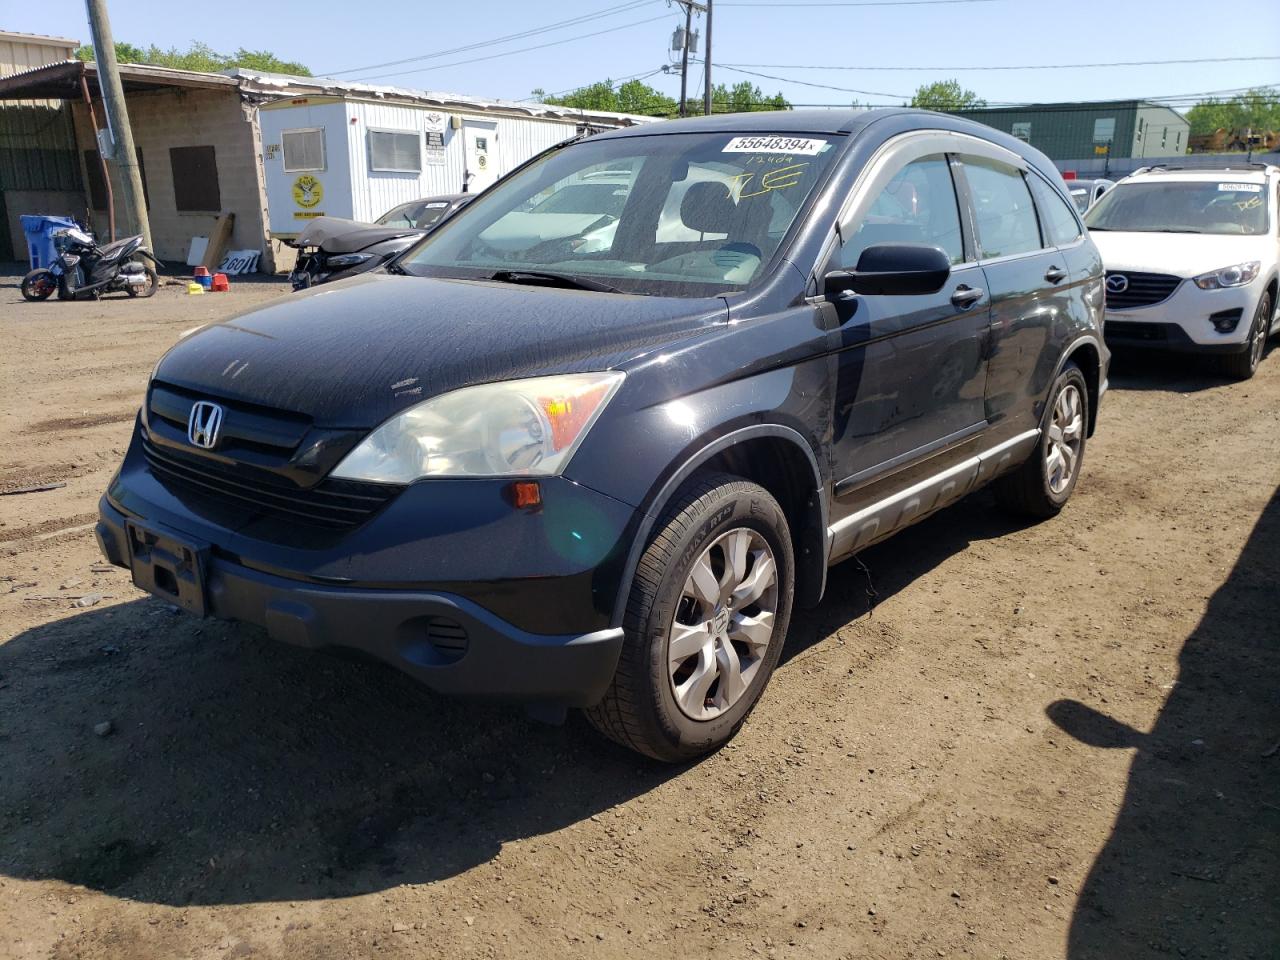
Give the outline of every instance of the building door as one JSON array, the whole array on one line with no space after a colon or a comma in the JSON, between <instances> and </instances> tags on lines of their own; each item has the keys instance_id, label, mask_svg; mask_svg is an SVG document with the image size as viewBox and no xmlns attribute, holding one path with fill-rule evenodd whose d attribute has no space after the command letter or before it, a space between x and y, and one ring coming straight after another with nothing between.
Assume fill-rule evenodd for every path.
<instances>
[{"instance_id":1,"label":"building door","mask_svg":"<svg viewBox=\"0 0 1280 960\"><path fill-rule=\"evenodd\" d=\"M465 153L464 192L471 193L479 193L493 183L500 174L498 167L498 154L496 142L497 122L465 120L463 127Z\"/></svg>"}]
</instances>

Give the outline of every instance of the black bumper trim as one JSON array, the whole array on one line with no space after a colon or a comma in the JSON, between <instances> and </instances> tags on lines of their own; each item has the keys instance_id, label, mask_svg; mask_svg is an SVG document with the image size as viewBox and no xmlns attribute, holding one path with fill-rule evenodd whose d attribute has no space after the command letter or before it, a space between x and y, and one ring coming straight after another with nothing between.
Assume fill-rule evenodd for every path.
<instances>
[{"instance_id":1,"label":"black bumper trim","mask_svg":"<svg viewBox=\"0 0 1280 960\"><path fill-rule=\"evenodd\" d=\"M1171 352L1216 355L1227 355L1241 353L1248 347L1248 343L1197 344L1179 324L1109 319L1104 328L1104 334L1107 345L1112 348L1157 350Z\"/></svg>"},{"instance_id":2,"label":"black bumper trim","mask_svg":"<svg viewBox=\"0 0 1280 960\"><path fill-rule=\"evenodd\" d=\"M266 629L273 639L305 647L343 647L363 651L403 671L433 689L445 694L572 706L589 706L601 700L613 676L624 642L621 628L604 629L583 635L546 635L526 633L467 599L442 592L316 585L256 571L212 554L205 568L206 605L211 616L255 624ZM95 533L104 557L114 565L130 568L125 516L103 497ZM434 636L442 619L460 626L467 638L465 652L440 647Z\"/></svg>"}]
</instances>

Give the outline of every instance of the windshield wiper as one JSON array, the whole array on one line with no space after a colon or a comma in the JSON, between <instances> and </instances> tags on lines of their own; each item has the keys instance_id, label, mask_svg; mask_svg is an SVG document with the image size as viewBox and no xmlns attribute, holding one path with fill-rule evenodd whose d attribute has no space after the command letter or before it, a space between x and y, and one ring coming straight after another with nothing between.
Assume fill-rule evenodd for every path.
<instances>
[{"instance_id":1,"label":"windshield wiper","mask_svg":"<svg viewBox=\"0 0 1280 960\"><path fill-rule=\"evenodd\" d=\"M544 271L530 270L501 270L490 275L489 280L508 283L541 283L568 288L611 293L623 293L620 289L602 282L589 278Z\"/></svg>"}]
</instances>

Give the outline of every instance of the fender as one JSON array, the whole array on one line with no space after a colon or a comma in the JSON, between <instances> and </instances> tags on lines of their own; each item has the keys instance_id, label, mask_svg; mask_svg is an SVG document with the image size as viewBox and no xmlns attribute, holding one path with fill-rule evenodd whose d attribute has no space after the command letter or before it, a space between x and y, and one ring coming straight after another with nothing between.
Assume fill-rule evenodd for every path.
<instances>
[{"instance_id":1,"label":"fender","mask_svg":"<svg viewBox=\"0 0 1280 960\"><path fill-rule=\"evenodd\" d=\"M1091 405L1090 413L1089 436L1093 434L1100 404L1108 388L1107 363L1109 353L1104 343L1090 333L1082 333L1071 341L1064 349L1050 380L1050 389L1062 372L1066 364L1083 345L1090 345L1098 352L1099 362L1096 373L1098 382L1097 391L1097 402Z\"/></svg>"},{"instance_id":2,"label":"fender","mask_svg":"<svg viewBox=\"0 0 1280 960\"><path fill-rule=\"evenodd\" d=\"M621 626L635 573L654 526L681 485L700 468L717 454L738 443L757 438L773 438L785 440L803 452L811 470L819 517L819 530L825 535L828 519L828 495L816 456L805 438L793 428L778 424L760 424L740 428L718 437L699 449L682 463L648 500L648 505L640 518L624 566L610 624L615 627ZM826 567L825 552L821 559L822 573L815 600L820 599L825 587Z\"/></svg>"}]
</instances>

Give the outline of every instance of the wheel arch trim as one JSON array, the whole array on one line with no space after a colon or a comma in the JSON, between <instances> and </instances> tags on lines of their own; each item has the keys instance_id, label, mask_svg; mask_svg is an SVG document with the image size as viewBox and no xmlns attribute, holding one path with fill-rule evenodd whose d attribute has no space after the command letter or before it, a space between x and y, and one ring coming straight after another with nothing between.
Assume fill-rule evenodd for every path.
<instances>
[{"instance_id":1,"label":"wheel arch trim","mask_svg":"<svg viewBox=\"0 0 1280 960\"><path fill-rule=\"evenodd\" d=\"M737 428L706 442L684 461L650 496L632 540L621 576L610 622L613 627L621 627L635 574L651 533L668 504L682 485L698 470L719 454L741 442L758 439L776 439L789 443L803 453L812 475L813 487L820 516L818 528L825 538L827 528L829 503L826 487L816 454L804 436L795 429L782 424L766 423ZM825 585L825 550L822 556L822 582L818 591L819 597ZM793 531L793 546L799 547L796 535Z\"/></svg>"}]
</instances>

